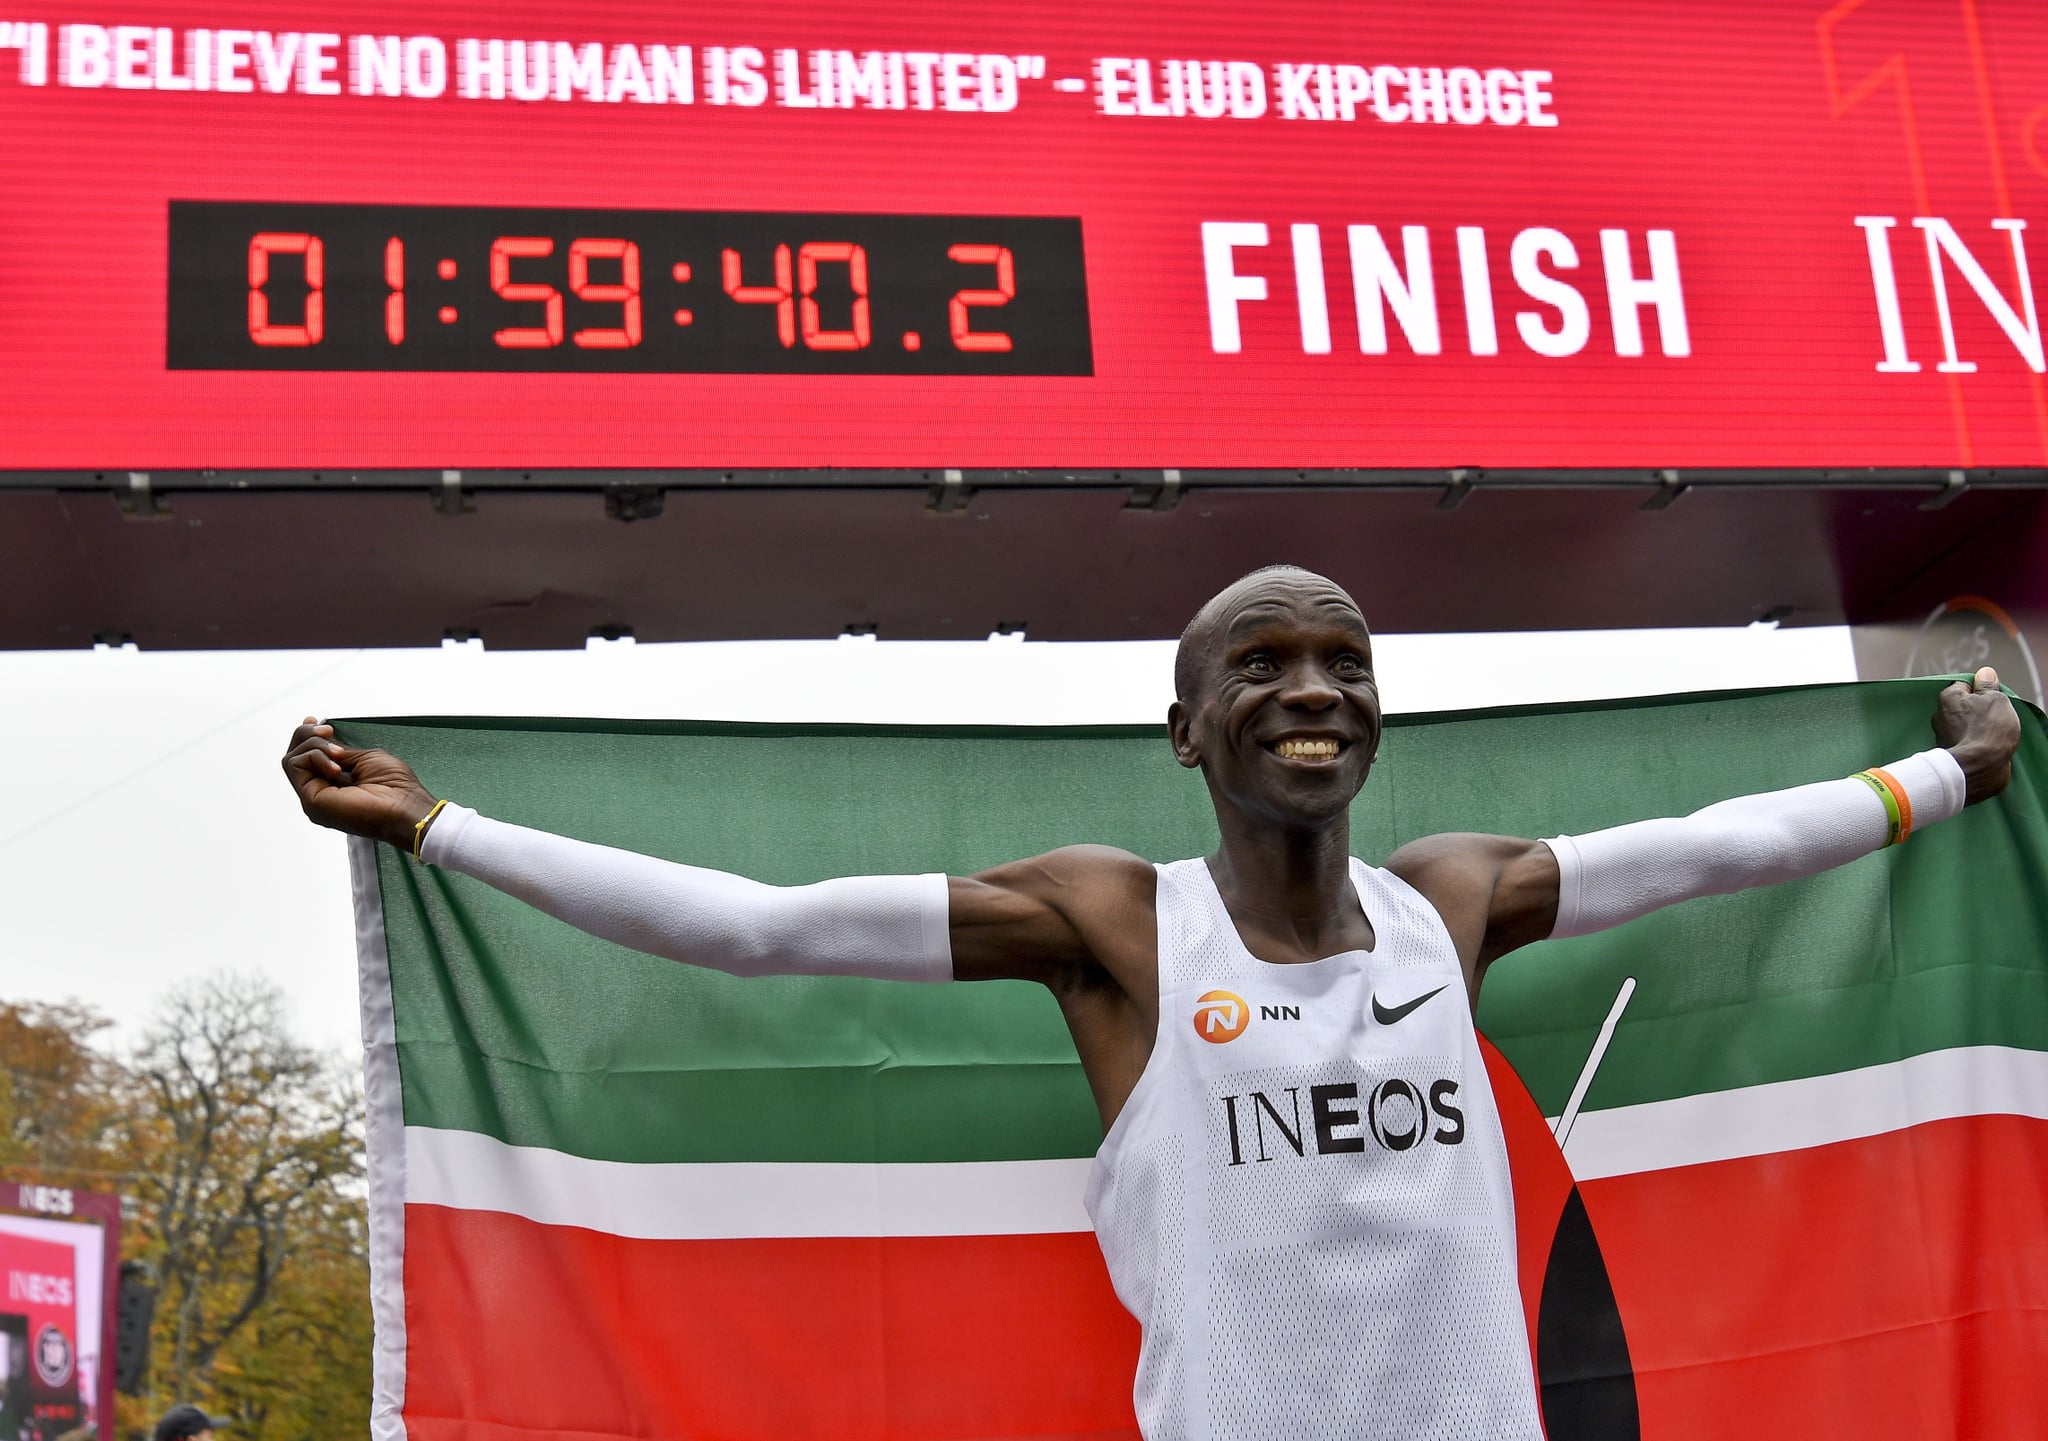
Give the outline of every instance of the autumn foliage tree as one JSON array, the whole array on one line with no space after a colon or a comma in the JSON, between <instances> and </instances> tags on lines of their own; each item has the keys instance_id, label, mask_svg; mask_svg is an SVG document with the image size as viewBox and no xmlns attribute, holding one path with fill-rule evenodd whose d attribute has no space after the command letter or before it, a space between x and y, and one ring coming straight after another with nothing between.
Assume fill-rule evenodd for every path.
<instances>
[{"instance_id":1,"label":"autumn foliage tree","mask_svg":"<svg viewBox=\"0 0 2048 1441\"><path fill-rule=\"evenodd\" d=\"M15 1179L86 1189L108 1189L106 1182L126 1175L109 1128L121 1111L124 1075L92 1042L109 1024L95 1012L75 1003L0 1003L0 1170Z\"/></svg>"},{"instance_id":2,"label":"autumn foliage tree","mask_svg":"<svg viewBox=\"0 0 2048 1441\"><path fill-rule=\"evenodd\" d=\"M120 1407L119 1431L132 1435L175 1401L194 1401L235 1418L237 1441L313 1441L362 1435L367 1423L370 1347L360 1098L353 1078L336 1063L293 1039L275 986L223 975L174 991L163 1001L133 1053L118 1059L96 1044L107 1023L83 1006L0 1005L0 1167L12 1178L119 1191L127 1200L123 1251L149 1265L158 1290L147 1392Z\"/></svg>"}]
</instances>

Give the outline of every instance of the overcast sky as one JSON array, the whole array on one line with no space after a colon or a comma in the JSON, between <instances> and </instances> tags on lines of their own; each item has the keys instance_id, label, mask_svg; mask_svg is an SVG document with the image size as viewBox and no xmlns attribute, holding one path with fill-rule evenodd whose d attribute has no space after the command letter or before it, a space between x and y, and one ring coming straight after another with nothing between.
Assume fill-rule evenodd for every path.
<instances>
[{"instance_id":1,"label":"overcast sky","mask_svg":"<svg viewBox=\"0 0 2048 1441\"><path fill-rule=\"evenodd\" d=\"M276 761L300 716L440 714L567 715L738 720L1046 724L1160 722L1170 699L1171 644L918 643L851 640L658 646L596 643L587 652L315 651L204 653L0 652L0 760L8 779L0 815L0 999L80 998L112 1016L127 1041L169 985L222 968L262 973L285 988L303 1037L356 1055L360 1049L344 842L303 822ZM1376 658L1388 710L1415 711L1855 678L1846 629L1754 629L1377 637Z\"/></svg>"}]
</instances>

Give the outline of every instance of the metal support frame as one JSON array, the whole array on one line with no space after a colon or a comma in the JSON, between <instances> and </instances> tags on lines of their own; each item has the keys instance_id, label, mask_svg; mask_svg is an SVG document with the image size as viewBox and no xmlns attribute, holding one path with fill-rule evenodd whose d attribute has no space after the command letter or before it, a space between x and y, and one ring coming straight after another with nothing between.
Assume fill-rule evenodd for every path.
<instances>
[{"instance_id":1,"label":"metal support frame","mask_svg":"<svg viewBox=\"0 0 2048 1441\"><path fill-rule=\"evenodd\" d=\"M1668 508L1681 498L1691 487L1674 468L1654 472L1659 488L1644 503L1641 509L1645 511L1660 511Z\"/></svg>"},{"instance_id":2,"label":"metal support frame","mask_svg":"<svg viewBox=\"0 0 2048 1441\"><path fill-rule=\"evenodd\" d=\"M474 498L466 493L463 484L463 472L454 468L441 471L439 485L429 493L434 508L439 514L455 516L476 510Z\"/></svg>"},{"instance_id":3,"label":"metal support frame","mask_svg":"<svg viewBox=\"0 0 2048 1441\"><path fill-rule=\"evenodd\" d=\"M927 508L938 513L955 513L964 509L969 492L960 469L948 469L943 472L943 482L932 488Z\"/></svg>"},{"instance_id":4,"label":"metal support frame","mask_svg":"<svg viewBox=\"0 0 2048 1441\"><path fill-rule=\"evenodd\" d=\"M152 486L152 478L150 472L126 472L126 488L115 487L115 499L125 517L129 519L154 521L166 518L170 508L160 500Z\"/></svg>"},{"instance_id":5,"label":"metal support frame","mask_svg":"<svg viewBox=\"0 0 2048 1441\"><path fill-rule=\"evenodd\" d=\"M1449 482L1436 504L1436 509L1440 511L1452 511L1462 505L1485 473L1479 469L1454 468L1448 472Z\"/></svg>"},{"instance_id":6,"label":"metal support frame","mask_svg":"<svg viewBox=\"0 0 2048 1441\"><path fill-rule=\"evenodd\" d=\"M1920 504L1919 509L1927 512L1943 509L1959 498L1969 488L1970 482L1966 473L1960 469L1948 471L1942 489Z\"/></svg>"},{"instance_id":7,"label":"metal support frame","mask_svg":"<svg viewBox=\"0 0 2048 1441\"><path fill-rule=\"evenodd\" d=\"M923 491L934 511L957 512L976 494L1003 490L1110 489L1126 491L1133 509L1171 510L1196 490L1258 491L1291 489L1431 492L1440 510L1455 511L1478 490L1632 490L1644 494L1646 509L1662 510L1692 491L1763 489L1903 491L1922 495L1929 510L1946 507L1967 489L2048 489L2048 468L1691 469L1447 468L1160 469L1056 468L849 468L718 470L593 469L0 471L0 491L106 492L138 519L162 514L169 493L304 491L328 493L422 491L442 514L469 514L481 492L596 492L623 521L659 515L661 497L670 492L700 490L798 491L911 489Z\"/></svg>"},{"instance_id":8,"label":"metal support frame","mask_svg":"<svg viewBox=\"0 0 2048 1441\"><path fill-rule=\"evenodd\" d=\"M1125 508L1134 510L1169 511L1177 506L1183 495L1183 472L1177 468L1161 470L1158 480L1138 483L1132 486Z\"/></svg>"}]
</instances>

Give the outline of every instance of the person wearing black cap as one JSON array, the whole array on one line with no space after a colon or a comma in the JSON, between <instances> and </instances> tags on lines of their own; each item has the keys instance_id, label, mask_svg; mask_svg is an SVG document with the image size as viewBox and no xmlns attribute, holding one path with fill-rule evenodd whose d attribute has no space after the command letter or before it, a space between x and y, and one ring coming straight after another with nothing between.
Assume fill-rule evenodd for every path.
<instances>
[{"instance_id":1,"label":"person wearing black cap","mask_svg":"<svg viewBox=\"0 0 2048 1441\"><path fill-rule=\"evenodd\" d=\"M226 1429L229 1424L226 1420L212 1417L198 1407L190 1404L180 1404L167 1411L158 1422L153 1433L153 1441L213 1441L214 1431Z\"/></svg>"}]
</instances>

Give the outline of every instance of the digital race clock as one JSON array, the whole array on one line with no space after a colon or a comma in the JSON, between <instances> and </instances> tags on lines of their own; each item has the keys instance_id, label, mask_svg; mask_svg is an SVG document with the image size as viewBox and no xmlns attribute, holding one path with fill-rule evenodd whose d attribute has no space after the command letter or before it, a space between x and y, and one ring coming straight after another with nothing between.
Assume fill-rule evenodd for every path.
<instances>
[{"instance_id":1,"label":"digital race clock","mask_svg":"<svg viewBox=\"0 0 2048 1441\"><path fill-rule=\"evenodd\" d=\"M167 365L188 370L544 371L896 374L1092 375L1093 365L1080 222L1075 218L646 211L171 201Z\"/></svg>"}]
</instances>

